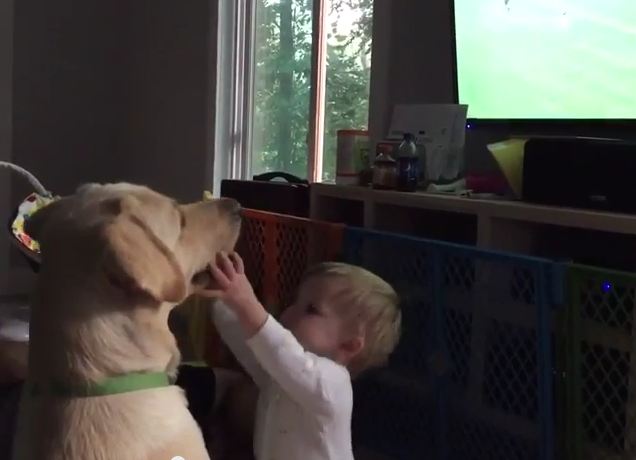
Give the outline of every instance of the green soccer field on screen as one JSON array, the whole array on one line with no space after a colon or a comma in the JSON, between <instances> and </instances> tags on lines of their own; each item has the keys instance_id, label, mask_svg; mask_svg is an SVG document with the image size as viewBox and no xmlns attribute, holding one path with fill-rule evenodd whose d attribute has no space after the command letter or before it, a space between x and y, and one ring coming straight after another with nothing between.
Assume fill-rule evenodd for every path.
<instances>
[{"instance_id":1,"label":"green soccer field on screen","mask_svg":"<svg viewBox=\"0 0 636 460\"><path fill-rule=\"evenodd\" d=\"M455 0L458 86L460 102L469 104L469 118L538 119L562 118L571 119L621 119L636 118L636 0Z\"/></svg>"}]
</instances>

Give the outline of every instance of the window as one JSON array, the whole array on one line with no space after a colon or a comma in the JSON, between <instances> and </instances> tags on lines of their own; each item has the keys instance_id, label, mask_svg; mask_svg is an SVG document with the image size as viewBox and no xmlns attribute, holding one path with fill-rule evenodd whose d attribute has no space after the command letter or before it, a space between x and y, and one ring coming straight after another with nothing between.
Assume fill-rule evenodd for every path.
<instances>
[{"instance_id":1,"label":"window","mask_svg":"<svg viewBox=\"0 0 636 460\"><path fill-rule=\"evenodd\" d=\"M252 111L252 140L251 144L252 172L256 174L267 171L284 171L303 177L307 175L308 155L307 142L309 137L312 55L312 2L305 0L256 0L256 25L255 29L253 78L254 92Z\"/></svg>"},{"instance_id":2,"label":"window","mask_svg":"<svg viewBox=\"0 0 636 460\"><path fill-rule=\"evenodd\" d=\"M335 180L336 164L337 129L366 129L368 124L369 108L369 86L370 80L373 0L332 0L332 7L328 18L330 27L327 42L326 98L325 107L325 120L322 179L328 181Z\"/></svg>"},{"instance_id":3,"label":"window","mask_svg":"<svg viewBox=\"0 0 636 460\"><path fill-rule=\"evenodd\" d=\"M243 32L248 39L236 41L234 45L246 47L245 76L242 86L244 93L238 102L243 104L244 113L235 129L244 135L238 136L241 146L233 149L234 155L243 155L249 167L244 168L242 174L249 176L269 171L282 171L313 180L331 180L335 178L336 156L336 134L338 129L363 129L367 128L371 53L372 0L246 0L250 5L246 11L250 18ZM242 55L239 49L235 54L235 60Z\"/></svg>"}]
</instances>

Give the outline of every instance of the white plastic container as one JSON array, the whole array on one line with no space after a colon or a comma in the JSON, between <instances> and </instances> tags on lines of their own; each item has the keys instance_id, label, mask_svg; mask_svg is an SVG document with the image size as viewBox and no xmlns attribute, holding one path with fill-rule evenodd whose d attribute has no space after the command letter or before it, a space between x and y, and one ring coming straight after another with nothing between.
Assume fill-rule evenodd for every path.
<instances>
[{"instance_id":1,"label":"white plastic container","mask_svg":"<svg viewBox=\"0 0 636 460\"><path fill-rule=\"evenodd\" d=\"M337 130L337 151L336 174L336 184L343 185L359 185L361 173L371 168L369 157L369 136L368 131L362 130Z\"/></svg>"}]
</instances>

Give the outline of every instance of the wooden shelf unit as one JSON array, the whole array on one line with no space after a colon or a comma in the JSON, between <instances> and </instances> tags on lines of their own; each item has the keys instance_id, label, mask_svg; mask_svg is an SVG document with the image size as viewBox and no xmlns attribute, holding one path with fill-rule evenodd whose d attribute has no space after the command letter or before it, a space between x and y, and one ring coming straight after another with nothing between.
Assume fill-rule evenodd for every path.
<instances>
[{"instance_id":1,"label":"wooden shelf unit","mask_svg":"<svg viewBox=\"0 0 636 460\"><path fill-rule=\"evenodd\" d=\"M514 201L480 199L418 192L414 193L375 190L370 188L327 184L312 184L311 189L310 216L316 219L362 227L472 245L486 249L501 250L626 270L636 270L636 215L632 215L538 205Z\"/></svg>"}]
</instances>

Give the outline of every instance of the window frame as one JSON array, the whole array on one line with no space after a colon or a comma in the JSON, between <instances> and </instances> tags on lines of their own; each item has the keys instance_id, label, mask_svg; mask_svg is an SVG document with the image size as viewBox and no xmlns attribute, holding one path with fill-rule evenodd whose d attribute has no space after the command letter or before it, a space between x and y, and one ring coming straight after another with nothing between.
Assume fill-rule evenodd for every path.
<instances>
[{"instance_id":1,"label":"window frame","mask_svg":"<svg viewBox=\"0 0 636 460\"><path fill-rule=\"evenodd\" d=\"M252 52L248 32L253 28L252 11L254 0L218 0L218 10L216 56L216 68L209 71L216 79L215 107L211 108L215 113L213 153L213 195L219 196L222 179L248 179L250 172L250 157L248 152L251 136L251 124L246 122L248 105L248 101L251 96L250 73L249 59Z\"/></svg>"}]
</instances>

